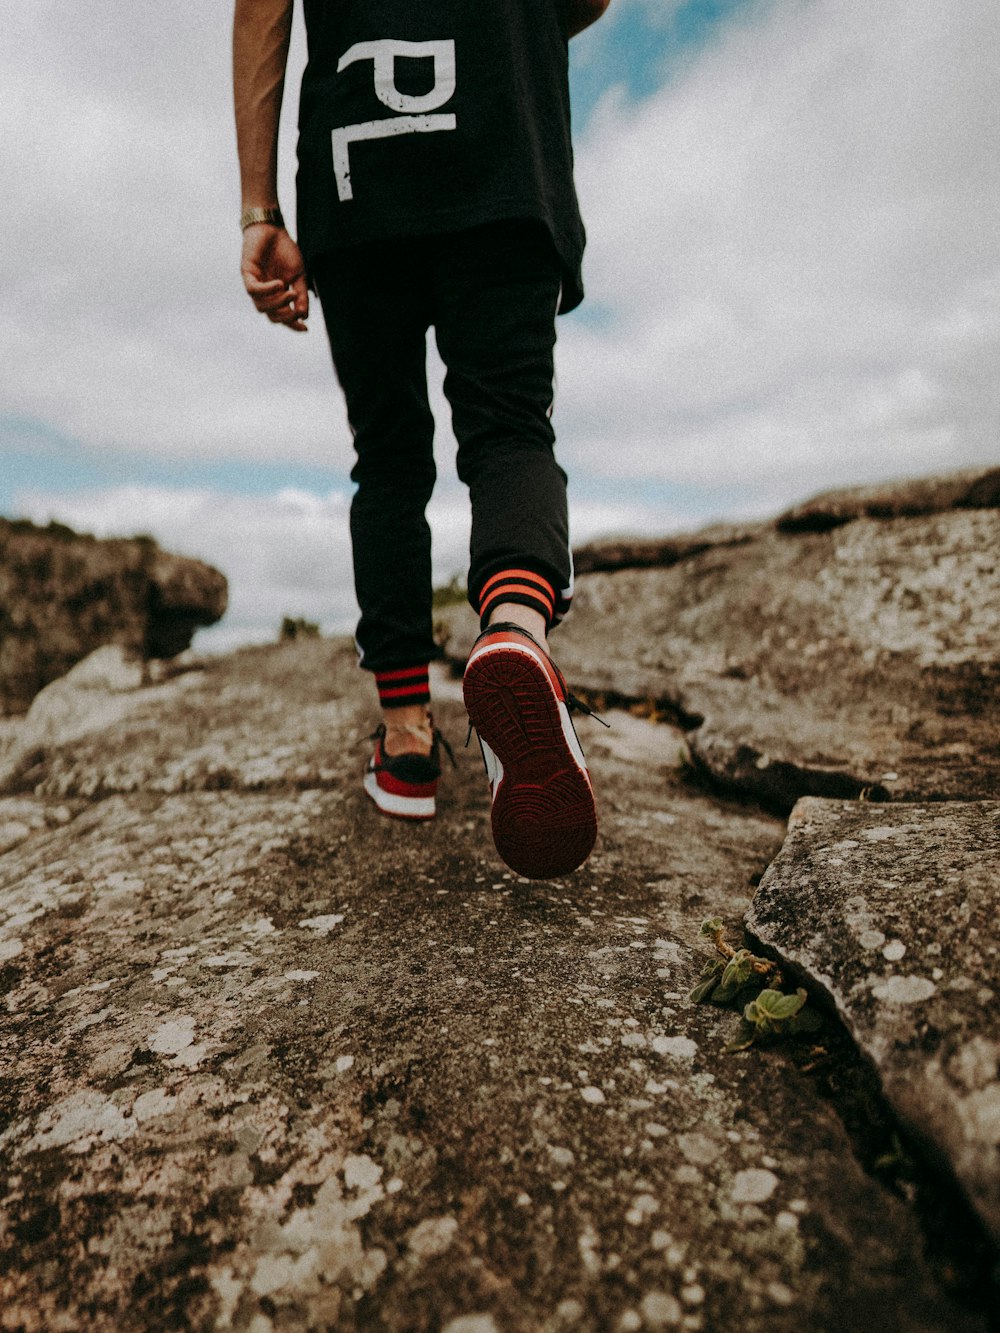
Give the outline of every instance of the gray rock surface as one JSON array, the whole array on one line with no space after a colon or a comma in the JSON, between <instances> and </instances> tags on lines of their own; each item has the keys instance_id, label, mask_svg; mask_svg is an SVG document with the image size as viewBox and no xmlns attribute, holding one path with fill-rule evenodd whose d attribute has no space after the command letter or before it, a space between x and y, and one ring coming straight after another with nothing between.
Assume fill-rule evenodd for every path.
<instances>
[{"instance_id":1,"label":"gray rock surface","mask_svg":"<svg viewBox=\"0 0 1000 1333\"><path fill-rule=\"evenodd\" d=\"M169 658L188 648L196 628L216 622L225 611L228 590L224 576L204 563L163 552L149 539L97 540L54 524L47 528L0 519L0 714L24 713L37 692L99 646L113 643L147 658Z\"/></svg>"},{"instance_id":2,"label":"gray rock surface","mask_svg":"<svg viewBox=\"0 0 1000 1333\"><path fill-rule=\"evenodd\" d=\"M31 764L42 753L92 731L97 731L118 721L136 705L139 690L145 680L144 665L117 646L109 645L95 651L76 665L64 676L48 685L36 695L25 717L0 740L0 791L9 787L20 769Z\"/></svg>"},{"instance_id":3,"label":"gray rock surface","mask_svg":"<svg viewBox=\"0 0 1000 1333\"><path fill-rule=\"evenodd\" d=\"M779 1051L723 1056L734 1016L683 999L702 965L701 918L719 912L734 929L785 831L778 819L686 788L677 769L678 733L629 719L611 736L585 727L604 818L597 852L576 876L546 885L520 882L497 862L489 839L487 791L476 755L460 750L434 825L410 827L379 818L359 790L374 700L347 644L308 642L239 654L134 695L135 707L101 729L44 745L0 800L0 828L21 825L0 860L0 1327L6 1331L425 1329L467 1333L684 1328L766 1330L972 1330L987 1326L941 1291L910 1207L862 1170L833 1106ZM438 719L455 739L465 730L461 706L439 690Z\"/></svg>"},{"instance_id":4,"label":"gray rock surface","mask_svg":"<svg viewBox=\"0 0 1000 1333\"><path fill-rule=\"evenodd\" d=\"M953 509L922 517L862 518L829 532L789 535L767 528L749 542L710 548L666 569L636 568L588 575L579 579L574 612L552 638L554 652L572 687L607 695L664 701L689 720L691 753L715 779L785 810L801 795L856 797L863 792L900 799L978 798L1000 791L1000 509ZM449 655L462 659L476 631L471 612L455 607L438 617Z\"/></svg>"},{"instance_id":5,"label":"gray rock surface","mask_svg":"<svg viewBox=\"0 0 1000 1333\"><path fill-rule=\"evenodd\" d=\"M948 1163L996 1241L1000 1242L1000 947L996 927L1000 885L1000 801L891 806L806 799L796 806L786 844L763 878L746 919L751 934L825 992L852 1035L877 1068L887 1096L904 1123Z\"/></svg>"}]
</instances>

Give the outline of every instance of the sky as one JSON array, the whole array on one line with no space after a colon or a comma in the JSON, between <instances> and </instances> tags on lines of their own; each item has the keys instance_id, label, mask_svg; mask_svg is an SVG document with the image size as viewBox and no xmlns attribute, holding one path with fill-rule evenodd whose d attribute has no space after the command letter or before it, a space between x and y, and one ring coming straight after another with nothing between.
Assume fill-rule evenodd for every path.
<instances>
[{"instance_id":1,"label":"sky","mask_svg":"<svg viewBox=\"0 0 1000 1333\"><path fill-rule=\"evenodd\" d=\"M577 183L588 234L585 305L558 322L556 423L559 456L570 475L572 539L692 529L714 519L761 517L825 488L1000 461L1000 108L995 69L1000 10L993 0L630 0L613 0L605 18L570 44ZM306 336L275 328L255 313L239 282L239 191L231 110L229 5L109 6L96 0L34 0L7 15L0 56L5 252L0 279L0 514L61 521L99 535L153 534L166 548L212 561L230 577L231 608L223 624L198 635L205 650L273 638L283 615L301 615L343 633L354 620L347 528L352 447L317 310ZM468 534L467 498L453 475L453 446L433 347L429 356L441 480L431 508L437 578L464 573ZM295 112L304 45L297 15L280 148L282 204L294 214Z\"/></svg>"}]
</instances>

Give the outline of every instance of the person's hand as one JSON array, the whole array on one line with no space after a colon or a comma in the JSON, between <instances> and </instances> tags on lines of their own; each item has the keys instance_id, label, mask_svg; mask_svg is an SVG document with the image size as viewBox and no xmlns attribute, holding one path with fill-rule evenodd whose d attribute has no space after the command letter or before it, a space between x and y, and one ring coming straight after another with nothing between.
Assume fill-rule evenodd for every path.
<instances>
[{"instance_id":1,"label":"person's hand","mask_svg":"<svg viewBox=\"0 0 1000 1333\"><path fill-rule=\"evenodd\" d=\"M246 228L243 234L241 270L245 288L259 311L267 315L268 319L296 331L305 331L309 308L309 301L303 257L296 243L285 229L268 223L256 223Z\"/></svg>"}]
</instances>

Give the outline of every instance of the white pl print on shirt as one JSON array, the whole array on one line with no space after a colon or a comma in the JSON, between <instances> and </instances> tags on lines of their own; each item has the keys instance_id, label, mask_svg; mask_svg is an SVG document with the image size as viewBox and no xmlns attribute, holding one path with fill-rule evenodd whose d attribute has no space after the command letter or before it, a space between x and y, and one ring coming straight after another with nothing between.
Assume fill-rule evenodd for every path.
<instances>
[{"instance_id":1,"label":"white pl print on shirt","mask_svg":"<svg viewBox=\"0 0 1000 1333\"><path fill-rule=\"evenodd\" d=\"M355 43L341 56L337 68L338 74L354 62L372 60L375 91L378 101L399 115L342 127L332 131L333 164L339 200L345 201L353 198L349 152L351 144L360 140L373 140L413 133L453 130L457 127L455 114L404 114L432 112L447 103L454 94L456 85L455 44L453 39L416 42L389 39ZM401 93L395 85L395 60L401 58L433 58L434 82L430 91L419 96Z\"/></svg>"}]
</instances>

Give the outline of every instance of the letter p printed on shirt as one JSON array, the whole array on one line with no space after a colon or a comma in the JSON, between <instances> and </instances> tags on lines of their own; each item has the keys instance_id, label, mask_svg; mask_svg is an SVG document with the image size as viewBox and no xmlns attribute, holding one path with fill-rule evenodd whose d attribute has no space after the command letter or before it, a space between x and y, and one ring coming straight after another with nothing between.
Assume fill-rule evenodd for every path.
<instances>
[{"instance_id":1,"label":"letter p printed on shirt","mask_svg":"<svg viewBox=\"0 0 1000 1333\"><path fill-rule=\"evenodd\" d=\"M374 90L379 101L398 115L338 128L332 131L333 164L339 200L345 201L353 198L349 151L353 142L386 138L411 133L453 130L457 127L455 114L426 115L447 103L454 94L456 85L455 44L453 39L413 42L391 39L383 39L356 43L341 56L337 68L338 73L357 61L373 61ZM398 90L395 81L395 60L401 58L433 58L434 82L430 92L418 95L405 94Z\"/></svg>"}]
</instances>

